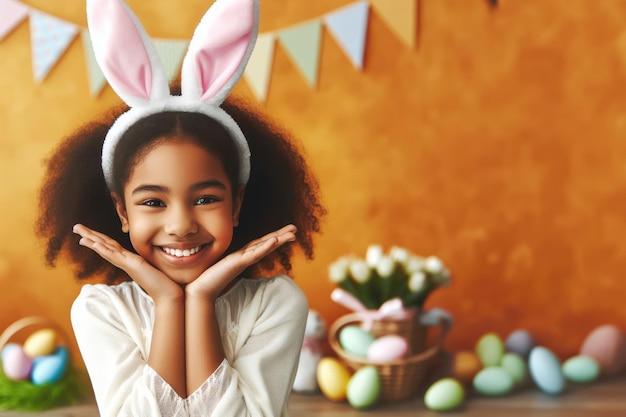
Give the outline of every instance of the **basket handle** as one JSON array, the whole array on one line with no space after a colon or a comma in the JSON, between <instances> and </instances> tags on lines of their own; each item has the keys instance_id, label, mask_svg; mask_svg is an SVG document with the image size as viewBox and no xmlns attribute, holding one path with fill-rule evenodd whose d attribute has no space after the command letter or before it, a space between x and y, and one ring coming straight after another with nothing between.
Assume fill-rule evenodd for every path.
<instances>
[{"instance_id":1,"label":"basket handle","mask_svg":"<svg viewBox=\"0 0 626 417\"><path fill-rule=\"evenodd\" d=\"M37 316L28 316L16 321L7 327L0 335L0 350L3 349L11 338L22 330L28 327L38 325L54 328L55 331L62 336L65 342L69 341L67 335L64 329L55 322L45 318Z\"/></svg>"}]
</instances>

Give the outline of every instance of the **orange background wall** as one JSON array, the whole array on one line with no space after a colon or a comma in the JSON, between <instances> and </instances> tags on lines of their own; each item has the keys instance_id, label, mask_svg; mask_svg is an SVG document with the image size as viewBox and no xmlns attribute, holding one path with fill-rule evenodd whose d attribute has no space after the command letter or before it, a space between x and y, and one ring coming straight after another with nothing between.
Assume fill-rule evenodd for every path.
<instances>
[{"instance_id":1,"label":"orange background wall","mask_svg":"<svg viewBox=\"0 0 626 417\"><path fill-rule=\"evenodd\" d=\"M313 262L296 261L295 278L309 297L311 307L321 312L329 323L347 311L329 301L328 265L344 253L363 254L370 243L404 246L419 254L440 256L455 275L452 286L434 293L426 305L447 308L455 317L455 326L447 342L448 349L471 348L481 334L494 330L504 337L517 327L527 328L543 344L566 356L576 351L585 335L595 326L611 322L626 328L626 279L626 47L626 2L619 0L501 0L499 9L491 9L485 1L420 1L417 46L412 50L397 38L375 12L371 13L364 70L356 71L328 33L324 31L318 87L312 90L281 48L277 46L268 101L262 106L300 137L319 176L329 214ZM65 133L119 101L108 87L98 98L90 97L80 38L41 84L32 80L28 23L23 23L0 44L0 180L3 186L0 195L0 329L23 316L37 314L52 318L70 331L68 310L80 287L65 266L52 270L43 266L42 253L32 231L43 161ZM189 39L208 2L156 0L128 0L153 37ZM348 0L319 0L314 2L262 0L261 32L283 29L352 3ZM85 28L83 0L23 0L28 4ZM244 81L235 88L239 95L253 97Z\"/></svg>"}]
</instances>

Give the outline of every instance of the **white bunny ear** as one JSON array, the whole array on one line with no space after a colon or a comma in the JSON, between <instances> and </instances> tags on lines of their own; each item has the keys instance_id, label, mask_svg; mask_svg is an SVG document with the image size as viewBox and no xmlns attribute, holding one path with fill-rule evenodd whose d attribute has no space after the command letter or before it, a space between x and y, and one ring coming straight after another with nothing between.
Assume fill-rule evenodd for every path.
<instances>
[{"instance_id":1,"label":"white bunny ear","mask_svg":"<svg viewBox=\"0 0 626 417\"><path fill-rule=\"evenodd\" d=\"M168 97L170 94L166 72L154 44L137 18L124 2L120 0L87 0L87 15L89 30L96 59L110 85L120 97L131 107L144 105L150 102Z\"/></svg>"},{"instance_id":2,"label":"white bunny ear","mask_svg":"<svg viewBox=\"0 0 626 417\"><path fill-rule=\"evenodd\" d=\"M187 98L197 99L219 106L224 100L236 83L241 77L254 47L258 31L259 9L259 0L217 0L206 13L197 27L182 65L181 74L181 87L182 95Z\"/></svg>"}]
</instances>

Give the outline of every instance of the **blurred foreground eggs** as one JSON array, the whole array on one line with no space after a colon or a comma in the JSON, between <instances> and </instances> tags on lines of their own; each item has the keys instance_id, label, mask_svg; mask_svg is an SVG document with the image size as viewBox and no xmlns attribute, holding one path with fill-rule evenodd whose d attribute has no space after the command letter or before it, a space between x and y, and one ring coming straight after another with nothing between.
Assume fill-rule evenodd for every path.
<instances>
[{"instance_id":1,"label":"blurred foreground eggs","mask_svg":"<svg viewBox=\"0 0 626 417\"><path fill-rule=\"evenodd\" d=\"M323 394L329 399L333 401L342 401L346 399L348 383L351 377L351 373L345 365L337 359L329 357L325 357L320 360L317 369L317 378L319 387Z\"/></svg>"}]
</instances>

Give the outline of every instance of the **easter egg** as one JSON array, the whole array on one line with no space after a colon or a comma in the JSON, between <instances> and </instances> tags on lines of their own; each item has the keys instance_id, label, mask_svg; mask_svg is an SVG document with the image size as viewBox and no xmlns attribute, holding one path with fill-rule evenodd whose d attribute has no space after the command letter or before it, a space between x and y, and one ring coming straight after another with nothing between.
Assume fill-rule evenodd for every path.
<instances>
[{"instance_id":1,"label":"easter egg","mask_svg":"<svg viewBox=\"0 0 626 417\"><path fill-rule=\"evenodd\" d=\"M511 333L507 338L505 342L505 350L508 352L515 353L521 356L522 358L527 359L532 349L535 345L534 339L530 333L525 330L520 329Z\"/></svg>"},{"instance_id":2,"label":"easter egg","mask_svg":"<svg viewBox=\"0 0 626 417\"><path fill-rule=\"evenodd\" d=\"M9 343L5 345L1 352L1 359L4 363L5 359L5 358L9 351L15 349L22 349L21 345L20 345L16 343Z\"/></svg>"},{"instance_id":3,"label":"easter egg","mask_svg":"<svg viewBox=\"0 0 626 417\"><path fill-rule=\"evenodd\" d=\"M56 333L51 329L42 329L31 334L25 341L23 347L25 353L32 358L39 356L43 356L51 354L55 351L56 345Z\"/></svg>"},{"instance_id":4,"label":"easter egg","mask_svg":"<svg viewBox=\"0 0 626 417\"><path fill-rule=\"evenodd\" d=\"M616 326L607 324L595 328L584 340L579 352L580 355L589 356L595 359L598 363L600 367L601 375L612 376L620 373L626 369L626 336L624 332Z\"/></svg>"},{"instance_id":5,"label":"easter egg","mask_svg":"<svg viewBox=\"0 0 626 417\"><path fill-rule=\"evenodd\" d=\"M375 340L374 336L360 327L355 325L348 325L341 330L339 334L339 343L344 350L349 353L357 356L366 357L370 346Z\"/></svg>"},{"instance_id":6,"label":"easter egg","mask_svg":"<svg viewBox=\"0 0 626 417\"><path fill-rule=\"evenodd\" d=\"M600 367L597 361L589 356L579 355L570 358L565 361L562 366L562 371L565 378L571 382L582 383L587 383L595 381L600 376Z\"/></svg>"},{"instance_id":7,"label":"easter egg","mask_svg":"<svg viewBox=\"0 0 626 417\"><path fill-rule=\"evenodd\" d=\"M364 409L370 407L376 403L380 394L381 388L381 383L379 374L375 366L366 366L356 371L349 381L347 387L347 399L350 405L357 409Z\"/></svg>"},{"instance_id":8,"label":"easter egg","mask_svg":"<svg viewBox=\"0 0 626 417\"><path fill-rule=\"evenodd\" d=\"M402 358L408 353L408 343L406 339L397 335L385 335L387 336L382 336L374 340L369 347L367 354L368 360L373 362L380 363L388 362Z\"/></svg>"},{"instance_id":9,"label":"easter egg","mask_svg":"<svg viewBox=\"0 0 626 417\"><path fill-rule=\"evenodd\" d=\"M533 380L539 389L546 393L554 395L559 394L565 389L565 380L561 368L561 364L558 358L549 350L541 346L537 346L531 350L528 363L529 372Z\"/></svg>"},{"instance_id":10,"label":"easter egg","mask_svg":"<svg viewBox=\"0 0 626 417\"><path fill-rule=\"evenodd\" d=\"M9 378L15 380L25 380L29 378L32 367L32 359L26 354L21 346L17 345L7 346L3 349L2 356L2 362L4 374Z\"/></svg>"},{"instance_id":11,"label":"easter egg","mask_svg":"<svg viewBox=\"0 0 626 417\"><path fill-rule=\"evenodd\" d=\"M69 353L66 347L59 347L54 354L36 357L33 361L31 380L35 385L40 385L57 382L64 376L69 364Z\"/></svg>"},{"instance_id":12,"label":"easter egg","mask_svg":"<svg viewBox=\"0 0 626 417\"><path fill-rule=\"evenodd\" d=\"M424 397L424 402L427 408L436 411L448 411L456 409L463 404L465 397L465 391L461 383L457 380L453 378L443 378L432 384L427 390Z\"/></svg>"},{"instance_id":13,"label":"easter egg","mask_svg":"<svg viewBox=\"0 0 626 417\"><path fill-rule=\"evenodd\" d=\"M527 375L527 368L525 360L518 354L509 352L504 355L501 361L501 367L511 376L513 380L516 385L521 385L526 381Z\"/></svg>"},{"instance_id":14,"label":"easter egg","mask_svg":"<svg viewBox=\"0 0 626 417\"><path fill-rule=\"evenodd\" d=\"M484 367L498 366L504 353L504 345L499 336L494 333L487 333L478 340L475 351L477 355Z\"/></svg>"},{"instance_id":15,"label":"easter egg","mask_svg":"<svg viewBox=\"0 0 626 417\"><path fill-rule=\"evenodd\" d=\"M474 378L473 383L474 389L481 394L492 396L501 396L510 393L514 386L513 378L502 368L494 366L482 369Z\"/></svg>"},{"instance_id":16,"label":"easter egg","mask_svg":"<svg viewBox=\"0 0 626 417\"><path fill-rule=\"evenodd\" d=\"M347 387L349 381L351 377L351 373L345 365L337 359L330 357L324 357L319 361L316 374L318 383L320 390L329 400L336 401L342 401L346 399Z\"/></svg>"},{"instance_id":17,"label":"easter egg","mask_svg":"<svg viewBox=\"0 0 626 417\"><path fill-rule=\"evenodd\" d=\"M469 351L460 351L454 354L452 369L452 375L462 383L466 384L470 384L476 375L483 367L483 366L476 354Z\"/></svg>"}]
</instances>

